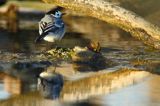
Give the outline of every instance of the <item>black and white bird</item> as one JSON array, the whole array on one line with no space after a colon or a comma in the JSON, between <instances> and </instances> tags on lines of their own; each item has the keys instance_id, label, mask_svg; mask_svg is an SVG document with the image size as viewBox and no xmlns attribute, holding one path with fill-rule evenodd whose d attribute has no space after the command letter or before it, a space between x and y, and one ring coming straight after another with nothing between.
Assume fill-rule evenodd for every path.
<instances>
[{"instance_id":1,"label":"black and white bird","mask_svg":"<svg viewBox=\"0 0 160 106\"><path fill-rule=\"evenodd\" d=\"M39 23L39 32L40 36L37 37L35 41L36 43L42 40L44 40L50 42L54 42L58 40L61 40L63 37L66 31L64 30L66 29L65 26L64 21L63 23L62 16L65 14L61 13L58 9L58 11L51 11L46 13L44 17L43 17Z\"/></svg>"}]
</instances>

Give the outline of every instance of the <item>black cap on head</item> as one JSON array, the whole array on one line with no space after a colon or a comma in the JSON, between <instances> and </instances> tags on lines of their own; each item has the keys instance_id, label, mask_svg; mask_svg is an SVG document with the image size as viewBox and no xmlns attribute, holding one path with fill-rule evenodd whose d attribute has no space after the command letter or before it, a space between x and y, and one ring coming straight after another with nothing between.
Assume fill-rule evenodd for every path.
<instances>
[{"instance_id":1,"label":"black cap on head","mask_svg":"<svg viewBox=\"0 0 160 106\"><path fill-rule=\"evenodd\" d=\"M45 13L48 14L55 14L55 12L60 11L65 9L62 7L57 6L57 7L51 9L47 12Z\"/></svg>"}]
</instances>

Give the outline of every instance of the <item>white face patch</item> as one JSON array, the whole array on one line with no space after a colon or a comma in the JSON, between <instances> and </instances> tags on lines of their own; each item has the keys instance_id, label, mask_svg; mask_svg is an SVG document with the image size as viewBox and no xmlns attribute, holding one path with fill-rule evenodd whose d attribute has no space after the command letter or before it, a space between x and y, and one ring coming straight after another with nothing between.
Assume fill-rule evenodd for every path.
<instances>
[{"instance_id":1,"label":"white face patch","mask_svg":"<svg viewBox=\"0 0 160 106\"><path fill-rule=\"evenodd\" d=\"M63 15L62 14L60 11L57 11L54 16L54 17L59 18Z\"/></svg>"}]
</instances>

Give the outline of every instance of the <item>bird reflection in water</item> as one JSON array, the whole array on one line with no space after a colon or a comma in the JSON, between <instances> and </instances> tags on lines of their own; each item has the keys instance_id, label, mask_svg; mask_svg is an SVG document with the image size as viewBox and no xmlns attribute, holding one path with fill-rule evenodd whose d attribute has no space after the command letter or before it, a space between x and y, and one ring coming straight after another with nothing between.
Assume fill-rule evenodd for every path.
<instances>
[{"instance_id":1,"label":"bird reflection in water","mask_svg":"<svg viewBox=\"0 0 160 106\"><path fill-rule=\"evenodd\" d=\"M38 89L43 97L49 99L57 99L59 97L61 90L63 86L63 77L59 74L55 73L55 69L57 68L53 69L52 67L49 67L48 69L40 74L38 80Z\"/></svg>"},{"instance_id":2,"label":"bird reflection in water","mask_svg":"<svg viewBox=\"0 0 160 106\"><path fill-rule=\"evenodd\" d=\"M73 70L84 72L91 71L97 71L105 68L106 66L105 58L102 55L99 51L90 50L93 48L81 47L75 47L74 50L75 53L74 54L72 57L73 65ZM49 66L46 71L42 72L39 76L38 81L38 89L43 97L49 99L58 99L61 93L62 87L63 89L64 80L61 74L59 74L54 71L57 69L52 66ZM65 70L68 71L70 70ZM95 50L97 50L96 48ZM100 50L99 48L98 50Z\"/></svg>"},{"instance_id":3,"label":"bird reflection in water","mask_svg":"<svg viewBox=\"0 0 160 106\"><path fill-rule=\"evenodd\" d=\"M69 102L82 101L86 100L92 97L96 97L98 95L102 95L102 96L110 93L114 91L129 85L135 84L137 82L143 79L150 74L148 72L131 69L124 69L118 70L114 72L108 73L100 72L91 76L81 79L74 80L70 81L64 81L63 77L59 74L56 74L51 68L49 73L49 70L42 73L40 75L38 86L39 89L42 96L48 99L58 99L60 100ZM70 70L65 70L68 71Z\"/></svg>"}]
</instances>

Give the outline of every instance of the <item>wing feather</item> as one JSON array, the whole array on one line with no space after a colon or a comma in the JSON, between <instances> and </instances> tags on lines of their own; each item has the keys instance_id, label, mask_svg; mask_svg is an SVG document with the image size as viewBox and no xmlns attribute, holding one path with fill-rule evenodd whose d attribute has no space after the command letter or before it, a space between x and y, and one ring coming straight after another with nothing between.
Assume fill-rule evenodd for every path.
<instances>
[{"instance_id":1,"label":"wing feather","mask_svg":"<svg viewBox=\"0 0 160 106\"><path fill-rule=\"evenodd\" d=\"M45 21L44 17L39 23L39 32L40 36L37 37L35 41L35 42L39 42L40 41L47 35L51 34L55 39L60 40L63 38L65 31L65 26L62 20L56 20L52 21L54 20L49 21ZM46 17L47 18L51 18L48 14Z\"/></svg>"}]
</instances>

